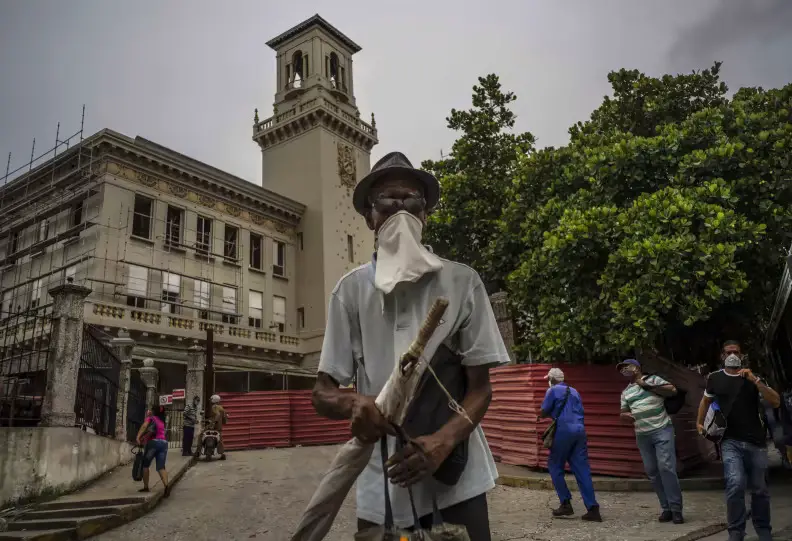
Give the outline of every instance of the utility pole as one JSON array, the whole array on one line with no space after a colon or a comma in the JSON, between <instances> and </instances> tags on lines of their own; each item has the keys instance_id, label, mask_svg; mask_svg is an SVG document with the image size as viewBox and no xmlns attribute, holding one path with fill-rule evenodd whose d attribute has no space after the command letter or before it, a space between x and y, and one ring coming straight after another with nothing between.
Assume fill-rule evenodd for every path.
<instances>
[{"instance_id":1,"label":"utility pole","mask_svg":"<svg viewBox=\"0 0 792 541\"><path fill-rule=\"evenodd\" d=\"M211 418L211 409L212 411L211 397L214 393L214 377L213 354L214 350L213 329L207 327L206 332L205 372L204 383L204 390L205 394L204 398L205 412L204 420L205 418L207 420Z\"/></svg>"}]
</instances>

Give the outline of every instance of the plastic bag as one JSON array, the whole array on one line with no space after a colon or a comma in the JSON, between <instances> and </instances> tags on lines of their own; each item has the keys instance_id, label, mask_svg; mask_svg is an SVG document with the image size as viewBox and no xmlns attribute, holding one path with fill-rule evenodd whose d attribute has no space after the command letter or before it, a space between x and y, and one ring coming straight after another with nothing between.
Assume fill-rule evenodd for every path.
<instances>
[{"instance_id":1,"label":"plastic bag","mask_svg":"<svg viewBox=\"0 0 792 541\"><path fill-rule=\"evenodd\" d=\"M144 454L141 447L134 447L132 451L135 457L133 462L132 475L133 480L137 482L142 481L144 468L143 465Z\"/></svg>"}]
</instances>

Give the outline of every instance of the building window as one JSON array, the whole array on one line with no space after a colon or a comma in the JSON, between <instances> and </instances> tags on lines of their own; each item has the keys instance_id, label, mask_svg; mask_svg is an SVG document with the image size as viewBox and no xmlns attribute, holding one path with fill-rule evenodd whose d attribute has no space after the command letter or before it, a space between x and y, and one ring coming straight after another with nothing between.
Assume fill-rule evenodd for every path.
<instances>
[{"instance_id":1,"label":"building window","mask_svg":"<svg viewBox=\"0 0 792 541\"><path fill-rule=\"evenodd\" d=\"M297 235L298 244L299 248L302 251L304 249L303 238L303 234L302 232L298 232Z\"/></svg>"},{"instance_id":2,"label":"building window","mask_svg":"<svg viewBox=\"0 0 792 541\"><path fill-rule=\"evenodd\" d=\"M249 293L249 326L258 329L262 328L263 314L263 293L261 292L250 290Z\"/></svg>"},{"instance_id":3,"label":"building window","mask_svg":"<svg viewBox=\"0 0 792 541\"><path fill-rule=\"evenodd\" d=\"M205 281L195 280L194 285L194 301L196 308L196 315L198 319L209 320L209 311L211 307L211 284Z\"/></svg>"},{"instance_id":4,"label":"building window","mask_svg":"<svg viewBox=\"0 0 792 541\"><path fill-rule=\"evenodd\" d=\"M272 329L278 329L278 332L284 332L286 329L286 298L275 295L272 298Z\"/></svg>"},{"instance_id":5,"label":"building window","mask_svg":"<svg viewBox=\"0 0 792 541\"><path fill-rule=\"evenodd\" d=\"M50 225L48 220L42 220L38 225L36 229L36 238L35 242L40 242L46 240L48 237L49 229L49 225Z\"/></svg>"},{"instance_id":6,"label":"building window","mask_svg":"<svg viewBox=\"0 0 792 541\"><path fill-rule=\"evenodd\" d=\"M237 228L226 224L224 231L224 257L236 261L237 259L238 231L239 232Z\"/></svg>"},{"instance_id":7,"label":"building window","mask_svg":"<svg viewBox=\"0 0 792 541\"><path fill-rule=\"evenodd\" d=\"M304 309L305 308L301 307L297 309L298 328L300 329L304 329L305 327L305 314Z\"/></svg>"},{"instance_id":8,"label":"building window","mask_svg":"<svg viewBox=\"0 0 792 541\"><path fill-rule=\"evenodd\" d=\"M177 274L166 272L162 272L162 282L161 311L166 313L175 314L179 313L181 281L181 276Z\"/></svg>"},{"instance_id":9,"label":"building window","mask_svg":"<svg viewBox=\"0 0 792 541\"><path fill-rule=\"evenodd\" d=\"M74 227L78 226L82 223L83 203L84 202L80 201L72 208L71 215L71 226Z\"/></svg>"},{"instance_id":10,"label":"building window","mask_svg":"<svg viewBox=\"0 0 792 541\"><path fill-rule=\"evenodd\" d=\"M43 290L43 279L38 279L33 282L31 290L30 308L33 309L40 307Z\"/></svg>"},{"instance_id":11,"label":"building window","mask_svg":"<svg viewBox=\"0 0 792 541\"><path fill-rule=\"evenodd\" d=\"M282 277L285 276L285 244L281 242L277 241L273 241L273 275Z\"/></svg>"},{"instance_id":12,"label":"building window","mask_svg":"<svg viewBox=\"0 0 792 541\"><path fill-rule=\"evenodd\" d=\"M132 235L140 238L151 239L151 231L153 200L139 195L135 195L134 206L134 211L132 229Z\"/></svg>"},{"instance_id":13,"label":"building window","mask_svg":"<svg viewBox=\"0 0 792 541\"><path fill-rule=\"evenodd\" d=\"M347 245L348 259L350 262L354 261L354 240L352 235L347 235Z\"/></svg>"},{"instance_id":14,"label":"building window","mask_svg":"<svg viewBox=\"0 0 792 541\"><path fill-rule=\"evenodd\" d=\"M222 322L230 324L237 324L237 315L236 317L237 309L237 292L236 288L224 286L223 288L222 307Z\"/></svg>"},{"instance_id":15,"label":"building window","mask_svg":"<svg viewBox=\"0 0 792 541\"><path fill-rule=\"evenodd\" d=\"M262 250L263 240L261 236L256 234L250 233L250 260L249 264L251 268L262 270Z\"/></svg>"},{"instance_id":16,"label":"building window","mask_svg":"<svg viewBox=\"0 0 792 541\"><path fill-rule=\"evenodd\" d=\"M3 292L2 297L2 302L0 306L0 320L5 319L11 316L13 311L13 300L15 289L10 289Z\"/></svg>"},{"instance_id":17,"label":"building window","mask_svg":"<svg viewBox=\"0 0 792 541\"><path fill-rule=\"evenodd\" d=\"M197 216L196 250L200 253L205 254L211 253L212 243L212 220L202 216Z\"/></svg>"},{"instance_id":18,"label":"building window","mask_svg":"<svg viewBox=\"0 0 792 541\"><path fill-rule=\"evenodd\" d=\"M184 213L182 209L168 205L166 217L166 233L165 244L171 246L179 246L182 242L182 226Z\"/></svg>"},{"instance_id":19,"label":"building window","mask_svg":"<svg viewBox=\"0 0 792 541\"><path fill-rule=\"evenodd\" d=\"M148 273L149 269L133 265L129 265L127 281L127 305L136 308L145 308L147 293L148 295ZM69 270L67 267L66 272L68 277Z\"/></svg>"},{"instance_id":20,"label":"building window","mask_svg":"<svg viewBox=\"0 0 792 541\"><path fill-rule=\"evenodd\" d=\"M19 231L16 231L10 234L9 241L9 255L17 252L19 248Z\"/></svg>"}]
</instances>

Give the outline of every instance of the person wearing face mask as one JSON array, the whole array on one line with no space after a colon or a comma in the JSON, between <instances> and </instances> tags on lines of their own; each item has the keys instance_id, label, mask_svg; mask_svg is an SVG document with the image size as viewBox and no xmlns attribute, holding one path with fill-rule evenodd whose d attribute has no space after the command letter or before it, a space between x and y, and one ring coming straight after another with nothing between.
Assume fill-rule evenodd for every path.
<instances>
[{"instance_id":1,"label":"person wearing face mask","mask_svg":"<svg viewBox=\"0 0 792 541\"><path fill-rule=\"evenodd\" d=\"M704 395L699 406L696 428L701 435L705 434L704 420L710 405L715 401L726 419L726 428L720 443L726 489L727 520L730 541L741 541L745 536L747 513L745 502L745 488L751 492L751 512L753 524L760 541L771 541L770 500L766 482L768 462L766 444L766 429L763 419L762 397L775 409L781 405L780 396L749 369L743 367L743 356L739 342L730 339L722 346L721 357L725 368L709 374Z\"/></svg>"},{"instance_id":2,"label":"person wearing face mask","mask_svg":"<svg viewBox=\"0 0 792 541\"><path fill-rule=\"evenodd\" d=\"M548 469L561 504L559 508L552 510L553 517L572 516L574 512L571 503L571 494L565 480L564 466L568 462L575 478L587 511L581 518L587 521L602 522L600 508L595 496L587 449L587 437L584 425L584 411L580 395L577 390L567 384L562 370L558 368L551 368L545 378L550 386L541 405L540 418L556 418L556 430L548 461Z\"/></svg>"},{"instance_id":3,"label":"person wearing face mask","mask_svg":"<svg viewBox=\"0 0 792 541\"><path fill-rule=\"evenodd\" d=\"M480 424L491 400L489 368L510 362L484 286L478 274L470 267L440 258L421 242L427 215L439 201L440 185L433 175L414 168L404 155L395 151L383 157L357 185L353 195L353 205L376 235L373 260L342 277L331 294L324 340L312 399L318 414L334 419L350 419L353 436L372 444L386 437L389 458L384 466L380 453L375 451L356 483L358 530L363 530L385 523L385 490L388 494L396 526L404 528L414 525L409 486L422 529L432 525L432 499L436 499L443 521L466 526L471 541L491 540L486 493L494 487L498 472ZM423 352L426 359L435 359L439 351L452 351L452 368L464 378L464 396L458 400L469 419L455 412L447 415L448 420L429 433L414 438L414 442L397 451L393 430L373 402L401 356L409 347L432 304L440 296L450 301L442 320ZM457 479L441 481L440 472L459 448L465 448L464 459L457 462ZM355 380L357 393L342 392L339 387ZM385 475L390 480L383 489Z\"/></svg>"},{"instance_id":4,"label":"person wearing face mask","mask_svg":"<svg viewBox=\"0 0 792 541\"><path fill-rule=\"evenodd\" d=\"M676 466L675 432L671 419L665 408L664 397L673 396L678 392L673 385L656 375L643 376L641 365L636 359L628 359L617 365L617 370L631 381L621 394L621 417L624 422L633 424L635 431L637 444L644 464L645 471L655 490L660 502L662 511L658 521L679 524L684 523L683 510L683 499Z\"/></svg>"}]
</instances>

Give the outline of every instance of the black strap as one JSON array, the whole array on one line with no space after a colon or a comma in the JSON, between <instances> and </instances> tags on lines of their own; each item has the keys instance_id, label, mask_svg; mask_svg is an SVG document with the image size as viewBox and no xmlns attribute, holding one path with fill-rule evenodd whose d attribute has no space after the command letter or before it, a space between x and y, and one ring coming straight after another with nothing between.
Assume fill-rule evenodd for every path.
<instances>
[{"instance_id":1,"label":"black strap","mask_svg":"<svg viewBox=\"0 0 792 541\"><path fill-rule=\"evenodd\" d=\"M389 480L387 474L387 470L386 463L388 459L388 453L387 436L383 435L380 441L381 452L384 481L385 511L385 525L386 531L393 528L394 522L392 509L389 492Z\"/></svg>"},{"instance_id":2,"label":"black strap","mask_svg":"<svg viewBox=\"0 0 792 541\"><path fill-rule=\"evenodd\" d=\"M570 393L570 387L566 384L567 390L565 396L561 404L558 414L554 419L556 421L559 419L563 412L567 404Z\"/></svg>"}]
</instances>

